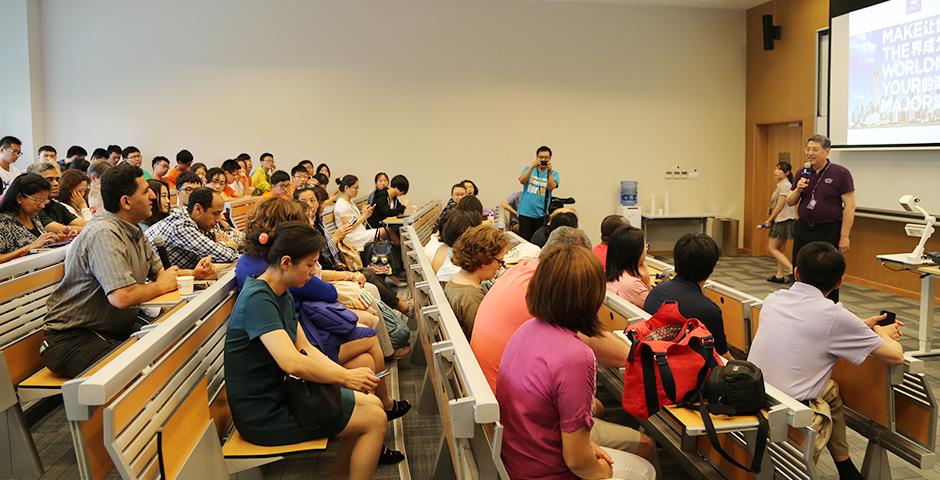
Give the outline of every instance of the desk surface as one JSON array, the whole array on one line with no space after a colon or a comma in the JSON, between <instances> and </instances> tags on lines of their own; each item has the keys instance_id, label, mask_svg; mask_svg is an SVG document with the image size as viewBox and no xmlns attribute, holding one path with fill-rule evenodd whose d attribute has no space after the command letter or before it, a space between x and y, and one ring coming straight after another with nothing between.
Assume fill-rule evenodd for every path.
<instances>
[{"instance_id":1,"label":"desk surface","mask_svg":"<svg viewBox=\"0 0 940 480\"><path fill-rule=\"evenodd\" d=\"M940 276L940 266L936 265L915 265L883 259L878 259L883 263L889 264L901 267L905 269L925 274L936 276Z\"/></svg>"},{"instance_id":2,"label":"desk surface","mask_svg":"<svg viewBox=\"0 0 940 480\"><path fill-rule=\"evenodd\" d=\"M192 295L185 296L188 298L181 296L178 290L175 290L156 297L148 301L144 302L140 305L142 307L173 306L190 297L194 296L196 292Z\"/></svg>"},{"instance_id":3,"label":"desk surface","mask_svg":"<svg viewBox=\"0 0 940 480\"><path fill-rule=\"evenodd\" d=\"M405 218L395 217L389 217L385 219L382 222L387 225L400 225L404 223Z\"/></svg>"},{"instance_id":4,"label":"desk surface","mask_svg":"<svg viewBox=\"0 0 940 480\"><path fill-rule=\"evenodd\" d=\"M675 213L653 214L643 213L641 218L654 220L661 219L691 219L712 218L717 216L711 213Z\"/></svg>"}]
</instances>

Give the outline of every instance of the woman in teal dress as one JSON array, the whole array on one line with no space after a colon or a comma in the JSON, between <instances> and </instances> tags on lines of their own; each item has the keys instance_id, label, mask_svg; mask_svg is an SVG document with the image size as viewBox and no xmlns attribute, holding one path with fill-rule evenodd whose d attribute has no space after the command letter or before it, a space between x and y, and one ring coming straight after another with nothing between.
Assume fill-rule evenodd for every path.
<instances>
[{"instance_id":1,"label":"woman in teal dress","mask_svg":"<svg viewBox=\"0 0 940 480\"><path fill-rule=\"evenodd\" d=\"M290 288L302 287L318 270L318 258L324 240L311 226L297 222L282 224L276 231L261 236L259 242L268 247L265 256L269 267L261 276L248 278L237 300L230 317L225 348L225 376L229 402L236 427L244 438L259 445L283 445L324 437L340 436L340 445L333 471L334 478L364 479L373 478L387 429L387 418L381 401L371 394L379 382L372 370L366 367L347 369L333 362L309 342L294 315ZM342 415L314 429L304 428L290 412L282 383L285 373L319 383L341 385Z\"/></svg>"}]
</instances>

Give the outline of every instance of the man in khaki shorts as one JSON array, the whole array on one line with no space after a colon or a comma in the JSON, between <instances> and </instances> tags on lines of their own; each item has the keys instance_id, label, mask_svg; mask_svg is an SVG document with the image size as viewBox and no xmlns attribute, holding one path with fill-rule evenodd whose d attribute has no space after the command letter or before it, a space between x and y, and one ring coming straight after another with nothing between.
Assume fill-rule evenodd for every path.
<instances>
[{"instance_id":1,"label":"man in khaki shorts","mask_svg":"<svg viewBox=\"0 0 940 480\"><path fill-rule=\"evenodd\" d=\"M748 360L760 367L766 382L810 407L816 414L812 427L818 432L814 455L816 461L824 446L830 450L841 480L862 480L861 476L849 456L842 399L837 385L830 377L835 362L840 358L856 365L860 364L870 355L890 364L903 364L903 349L898 341L902 324L898 322L885 326L877 325L887 316L881 315L861 320L838 303L834 303L825 297L841 284L846 267L844 257L832 244L820 241L807 244L800 251L796 260L795 282L790 289L774 292L765 299L762 305L760 327L751 347Z\"/></svg>"}]
</instances>

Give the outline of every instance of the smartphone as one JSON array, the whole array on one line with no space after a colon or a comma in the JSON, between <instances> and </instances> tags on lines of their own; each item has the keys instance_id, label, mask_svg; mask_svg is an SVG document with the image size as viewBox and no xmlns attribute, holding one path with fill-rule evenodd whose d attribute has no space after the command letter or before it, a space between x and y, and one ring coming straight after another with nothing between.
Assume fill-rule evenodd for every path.
<instances>
[{"instance_id":1,"label":"smartphone","mask_svg":"<svg viewBox=\"0 0 940 480\"><path fill-rule=\"evenodd\" d=\"M896 313L886 310L881 310L880 315L887 315L886 319L878 322L878 326L887 326L896 323Z\"/></svg>"},{"instance_id":2,"label":"smartphone","mask_svg":"<svg viewBox=\"0 0 940 480\"><path fill-rule=\"evenodd\" d=\"M390 374L392 369L388 368L384 370L373 374L378 378L382 378Z\"/></svg>"},{"instance_id":3,"label":"smartphone","mask_svg":"<svg viewBox=\"0 0 940 480\"><path fill-rule=\"evenodd\" d=\"M347 225L351 226L355 224L357 220L354 216L348 223L347 221Z\"/></svg>"}]
</instances>

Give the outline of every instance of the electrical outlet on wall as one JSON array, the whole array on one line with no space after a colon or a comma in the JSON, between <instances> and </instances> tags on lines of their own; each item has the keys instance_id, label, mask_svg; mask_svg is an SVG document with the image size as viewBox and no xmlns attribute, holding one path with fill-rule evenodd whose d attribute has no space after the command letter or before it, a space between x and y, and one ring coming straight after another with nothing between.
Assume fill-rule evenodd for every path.
<instances>
[{"instance_id":1,"label":"electrical outlet on wall","mask_svg":"<svg viewBox=\"0 0 940 480\"><path fill-rule=\"evenodd\" d=\"M690 170L689 174L689 178L692 179L698 179L699 177L699 173L698 169L694 168Z\"/></svg>"},{"instance_id":2,"label":"electrical outlet on wall","mask_svg":"<svg viewBox=\"0 0 940 480\"><path fill-rule=\"evenodd\" d=\"M665 173L665 179L667 180L671 180L674 178L673 175L673 171L671 170L667 170Z\"/></svg>"},{"instance_id":3,"label":"electrical outlet on wall","mask_svg":"<svg viewBox=\"0 0 940 480\"><path fill-rule=\"evenodd\" d=\"M689 172L686 170L682 170L679 174L679 179L685 179L689 178Z\"/></svg>"}]
</instances>

